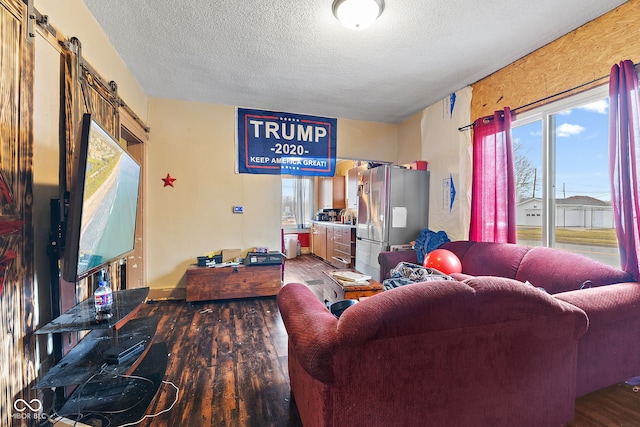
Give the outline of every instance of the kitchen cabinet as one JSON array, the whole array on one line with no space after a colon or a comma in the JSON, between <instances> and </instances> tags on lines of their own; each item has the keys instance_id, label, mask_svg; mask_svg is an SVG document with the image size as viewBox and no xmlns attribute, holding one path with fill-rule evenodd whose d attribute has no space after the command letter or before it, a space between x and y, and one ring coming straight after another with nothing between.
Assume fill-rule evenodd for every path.
<instances>
[{"instance_id":1,"label":"kitchen cabinet","mask_svg":"<svg viewBox=\"0 0 640 427\"><path fill-rule=\"evenodd\" d=\"M314 222L312 228L312 253L317 256L323 259L327 259L327 225L321 224Z\"/></svg>"},{"instance_id":2,"label":"kitchen cabinet","mask_svg":"<svg viewBox=\"0 0 640 427\"><path fill-rule=\"evenodd\" d=\"M325 259L329 262L333 264L332 259L334 254L335 240L335 228L333 225L329 225L325 228L327 229L326 234L326 255Z\"/></svg>"},{"instance_id":3,"label":"kitchen cabinet","mask_svg":"<svg viewBox=\"0 0 640 427\"><path fill-rule=\"evenodd\" d=\"M333 227L333 244L329 262L339 268L352 268L355 264L355 246L356 242L355 235L355 227L339 226L337 225Z\"/></svg>"},{"instance_id":4,"label":"kitchen cabinet","mask_svg":"<svg viewBox=\"0 0 640 427\"><path fill-rule=\"evenodd\" d=\"M343 209L346 207L345 196L345 176L335 176L333 177L320 177L318 185L319 192L318 201L320 209Z\"/></svg>"},{"instance_id":5,"label":"kitchen cabinet","mask_svg":"<svg viewBox=\"0 0 640 427\"><path fill-rule=\"evenodd\" d=\"M339 223L325 222L314 222L312 228L313 250L313 254L319 257L338 268L352 268L355 264L355 227Z\"/></svg>"}]
</instances>

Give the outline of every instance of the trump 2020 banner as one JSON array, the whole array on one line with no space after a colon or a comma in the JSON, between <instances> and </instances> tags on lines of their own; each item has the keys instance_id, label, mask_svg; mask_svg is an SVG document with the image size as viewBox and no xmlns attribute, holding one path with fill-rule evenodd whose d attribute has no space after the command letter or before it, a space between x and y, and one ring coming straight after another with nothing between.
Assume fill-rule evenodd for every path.
<instances>
[{"instance_id":1,"label":"trump 2020 banner","mask_svg":"<svg viewBox=\"0 0 640 427\"><path fill-rule=\"evenodd\" d=\"M256 174L280 174L326 176L333 176L335 171L337 119L287 113L237 108L238 172Z\"/></svg>"}]
</instances>

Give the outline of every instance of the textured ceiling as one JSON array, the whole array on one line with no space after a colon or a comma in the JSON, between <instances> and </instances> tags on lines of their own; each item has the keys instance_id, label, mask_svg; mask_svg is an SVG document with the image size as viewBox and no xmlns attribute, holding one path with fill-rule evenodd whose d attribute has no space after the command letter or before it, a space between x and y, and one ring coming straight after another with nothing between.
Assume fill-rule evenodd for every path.
<instances>
[{"instance_id":1,"label":"textured ceiling","mask_svg":"<svg viewBox=\"0 0 640 427\"><path fill-rule=\"evenodd\" d=\"M355 32L342 27L331 12L332 0L208 1L188 0L83 0L148 96L369 121L397 123L465 86L469 85L625 2L620 0L386 0L384 11L374 26Z\"/></svg>"}]
</instances>

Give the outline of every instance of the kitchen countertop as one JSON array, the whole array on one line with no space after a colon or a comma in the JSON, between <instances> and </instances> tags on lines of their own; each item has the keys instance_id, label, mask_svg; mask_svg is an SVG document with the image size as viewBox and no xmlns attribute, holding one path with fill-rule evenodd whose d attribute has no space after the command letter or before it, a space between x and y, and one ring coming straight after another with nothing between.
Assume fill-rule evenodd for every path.
<instances>
[{"instance_id":1,"label":"kitchen countertop","mask_svg":"<svg viewBox=\"0 0 640 427\"><path fill-rule=\"evenodd\" d=\"M312 223L322 224L334 226L340 226L345 227L354 228L357 226L353 224L344 224L338 221L319 221L313 220Z\"/></svg>"}]
</instances>

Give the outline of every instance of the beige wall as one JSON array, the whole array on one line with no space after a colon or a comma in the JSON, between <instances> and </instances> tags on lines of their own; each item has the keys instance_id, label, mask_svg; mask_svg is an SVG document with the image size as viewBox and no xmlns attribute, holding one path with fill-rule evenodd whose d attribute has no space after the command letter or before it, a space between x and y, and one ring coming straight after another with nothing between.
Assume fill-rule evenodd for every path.
<instances>
[{"instance_id":1,"label":"beige wall","mask_svg":"<svg viewBox=\"0 0 640 427\"><path fill-rule=\"evenodd\" d=\"M50 199L60 197L58 184L59 164L59 144L58 135L60 98L59 83L60 79L58 73L47 72L52 69L56 70L60 59L59 52L41 38L36 38L35 45L34 108L34 151L33 155L34 187L33 217L34 229L34 262L35 282L38 289L38 302L44 303L37 309L37 315L44 322L49 320L50 304L44 302L50 299L50 281L49 258L47 253L50 229ZM39 318L34 323L41 324Z\"/></svg>"},{"instance_id":2,"label":"beige wall","mask_svg":"<svg viewBox=\"0 0 640 427\"><path fill-rule=\"evenodd\" d=\"M237 248L245 251L255 246L266 246L274 250L280 250L280 210L280 177L275 175L248 175L235 173L235 108L230 106L195 103L164 99L151 98L149 105L150 125L153 129L148 147L147 228L148 259L147 275L148 285L153 288L172 288L185 285L185 269L201 254L226 248ZM161 179L168 174L177 179L172 187L165 187ZM244 206L244 214L232 214L232 206Z\"/></svg>"},{"instance_id":3,"label":"beige wall","mask_svg":"<svg viewBox=\"0 0 640 427\"><path fill-rule=\"evenodd\" d=\"M393 124L359 121L339 118L337 125L337 157L348 159L396 162L398 151L398 126Z\"/></svg>"},{"instance_id":4,"label":"beige wall","mask_svg":"<svg viewBox=\"0 0 640 427\"><path fill-rule=\"evenodd\" d=\"M398 125L398 151L396 161L397 164L406 164L416 160L423 160L421 145L421 120L423 113L421 112L413 115Z\"/></svg>"},{"instance_id":5,"label":"beige wall","mask_svg":"<svg viewBox=\"0 0 640 427\"><path fill-rule=\"evenodd\" d=\"M127 67L89 11L82 0L66 0L62 1L42 0L35 0L35 7L41 14L49 16L49 22L68 38L75 37L80 40L82 47L82 55L91 65L97 71L108 81L115 81L118 86L118 94L137 115L145 122L147 115L147 97L139 84L131 74ZM47 71L57 71L58 64Z\"/></svg>"},{"instance_id":6,"label":"beige wall","mask_svg":"<svg viewBox=\"0 0 640 427\"><path fill-rule=\"evenodd\" d=\"M147 228L148 257L147 280L152 290L182 288L186 285L185 270L198 256L208 252L217 252L224 248L239 248L245 253L254 246L266 246L273 250L280 250L281 198L281 181L278 175L236 174L235 107L156 98L149 98L149 124L152 130L148 147ZM337 148L338 157L360 158L395 162L397 153L397 125L338 119ZM168 173L176 179L173 187L164 187L162 179ZM182 297L182 290L165 294L153 293L158 297ZM244 214L233 214L231 208L236 205L244 206Z\"/></svg>"}]
</instances>

